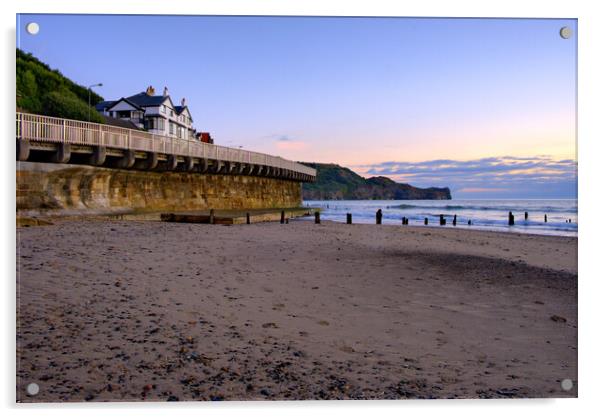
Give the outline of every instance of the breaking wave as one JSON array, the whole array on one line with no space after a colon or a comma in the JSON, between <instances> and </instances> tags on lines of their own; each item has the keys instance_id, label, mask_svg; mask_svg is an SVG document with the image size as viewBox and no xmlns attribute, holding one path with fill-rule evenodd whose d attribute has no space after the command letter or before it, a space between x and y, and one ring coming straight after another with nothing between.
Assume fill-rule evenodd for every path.
<instances>
[{"instance_id":1,"label":"breaking wave","mask_svg":"<svg viewBox=\"0 0 602 417\"><path fill-rule=\"evenodd\" d=\"M524 207L515 206L510 204L497 206L469 205L425 205L403 204L393 205L385 207L388 209L411 210L411 209L432 210L454 210L461 211L465 210L476 211L504 211L509 210L518 212L522 211ZM550 206L541 206L533 207L534 206L528 208L533 211L556 212L563 212L567 209Z\"/></svg>"}]
</instances>

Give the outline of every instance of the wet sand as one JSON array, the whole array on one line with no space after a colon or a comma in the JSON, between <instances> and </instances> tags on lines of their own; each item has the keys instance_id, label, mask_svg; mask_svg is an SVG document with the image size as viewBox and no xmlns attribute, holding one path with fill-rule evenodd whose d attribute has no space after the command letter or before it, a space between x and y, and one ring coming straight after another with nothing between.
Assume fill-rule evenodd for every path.
<instances>
[{"instance_id":1,"label":"wet sand","mask_svg":"<svg viewBox=\"0 0 602 417\"><path fill-rule=\"evenodd\" d=\"M222 226L134 221L105 221L79 220L18 229L17 262L17 401L111 401L463 398L576 397L577 390L577 239L431 227L355 225L293 221L289 224L263 224ZM24 388L33 381L41 387L37 396L28 396ZM560 388L564 378L575 382L570 392Z\"/></svg>"}]
</instances>

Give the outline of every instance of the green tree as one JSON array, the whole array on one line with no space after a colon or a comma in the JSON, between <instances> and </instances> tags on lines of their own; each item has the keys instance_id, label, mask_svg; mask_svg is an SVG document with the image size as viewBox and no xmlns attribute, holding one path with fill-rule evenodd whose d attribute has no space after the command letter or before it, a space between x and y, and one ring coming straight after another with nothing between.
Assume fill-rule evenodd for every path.
<instances>
[{"instance_id":1,"label":"green tree","mask_svg":"<svg viewBox=\"0 0 602 417\"><path fill-rule=\"evenodd\" d=\"M92 121L104 124L104 120L93 107L89 108L88 103L88 89L73 82L58 71L53 69L30 54L17 49L16 56L17 106L24 111L58 117L87 121L89 114ZM101 96L91 91L90 99L92 105L104 100Z\"/></svg>"},{"instance_id":2,"label":"green tree","mask_svg":"<svg viewBox=\"0 0 602 417\"><path fill-rule=\"evenodd\" d=\"M17 104L18 107L27 109L33 112L37 112L41 111L41 104L39 99L37 82L35 76L31 70L26 70L21 77L17 78L17 93L18 91Z\"/></svg>"},{"instance_id":3,"label":"green tree","mask_svg":"<svg viewBox=\"0 0 602 417\"><path fill-rule=\"evenodd\" d=\"M87 121L88 119L88 114L90 114L90 122L103 123L103 119L100 114L93 109L93 110L89 112L89 108L86 103L79 99L75 94L67 92L54 91L47 94L44 104L43 113L47 115L71 119Z\"/></svg>"}]
</instances>

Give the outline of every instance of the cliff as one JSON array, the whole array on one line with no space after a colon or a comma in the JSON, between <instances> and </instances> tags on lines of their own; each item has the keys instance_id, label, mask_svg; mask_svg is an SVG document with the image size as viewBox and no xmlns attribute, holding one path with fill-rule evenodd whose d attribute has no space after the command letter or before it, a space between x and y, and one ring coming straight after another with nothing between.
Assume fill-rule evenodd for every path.
<instances>
[{"instance_id":1,"label":"cliff","mask_svg":"<svg viewBox=\"0 0 602 417\"><path fill-rule=\"evenodd\" d=\"M315 183L303 183L303 199L308 200L407 200L413 199L418 200L444 200L451 199L451 194L449 188L418 188L407 184L397 183L386 177L377 177L365 178L347 168L334 164L326 164L302 162L303 164L317 169L317 179Z\"/></svg>"}]
</instances>

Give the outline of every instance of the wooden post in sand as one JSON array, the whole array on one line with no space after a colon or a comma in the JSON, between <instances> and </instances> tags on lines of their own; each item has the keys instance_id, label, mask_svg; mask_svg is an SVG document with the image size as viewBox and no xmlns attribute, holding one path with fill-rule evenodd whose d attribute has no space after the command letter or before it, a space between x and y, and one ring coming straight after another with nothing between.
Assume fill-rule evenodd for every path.
<instances>
[{"instance_id":1,"label":"wooden post in sand","mask_svg":"<svg viewBox=\"0 0 602 417\"><path fill-rule=\"evenodd\" d=\"M452 221L453 226L456 226L457 222L457 215L454 215L453 222Z\"/></svg>"},{"instance_id":2,"label":"wooden post in sand","mask_svg":"<svg viewBox=\"0 0 602 417\"><path fill-rule=\"evenodd\" d=\"M525 211L524 216L525 220L528 220L528 212Z\"/></svg>"},{"instance_id":3,"label":"wooden post in sand","mask_svg":"<svg viewBox=\"0 0 602 417\"><path fill-rule=\"evenodd\" d=\"M424 225L428 225L428 219L426 216L424 219Z\"/></svg>"},{"instance_id":4,"label":"wooden post in sand","mask_svg":"<svg viewBox=\"0 0 602 417\"><path fill-rule=\"evenodd\" d=\"M214 224L215 223L214 214L214 209L210 209L209 218L209 222L210 224Z\"/></svg>"},{"instance_id":5,"label":"wooden post in sand","mask_svg":"<svg viewBox=\"0 0 602 417\"><path fill-rule=\"evenodd\" d=\"M468 225L471 226L472 225L472 221L470 220L468 220Z\"/></svg>"},{"instance_id":6,"label":"wooden post in sand","mask_svg":"<svg viewBox=\"0 0 602 417\"><path fill-rule=\"evenodd\" d=\"M246 224L250 224L250 215L247 211L246 216Z\"/></svg>"},{"instance_id":7,"label":"wooden post in sand","mask_svg":"<svg viewBox=\"0 0 602 417\"><path fill-rule=\"evenodd\" d=\"M348 224L352 224L352 215L351 213L347 213L346 216L346 223Z\"/></svg>"},{"instance_id":8,"label":"wooden post in sand","mask_svg":"<svg viewBox=\"0 0 602 417\"><path fill-rule=\"evenodd\" d=\"M446 221L443 215L441 213L440 218L440 225L442 226L446 224Z\"/></svg>"},{"instance_id":9,"label":"wooden post in sand","mask_svg":"<svg viewBox=\"0 0 602 417\"><path fill-rule=\"evenodd\" d=\"M515 222L514 221L514 216L512 212L510 210L508 220L508 224L509 226L513 226Z\"/></svg>"},{"instance_id":10,"label":"wooden post in sand","mask_svg":"<svg viewBox=\"0 0 602 417\"><path fill-rule=\"evenodd\" d=\"M376 224L378 225L382 224L382 210L380 209L378 209L376 213Z\"/></svg>"},{"instance_id":11,"label":"wooden post in sand","mask_svg":"<svg viewBox=\"0 0 602 417\"><path fill-rule=\"evenodd\" d=\"M544 217L544 222L547 223L548 219L547 218L547 214L545 214Z\"/></svg>"},{"instance_id":12,"label":"wooden post in sand","mask_svg":"<svg viewBox=\"0 0 602 417\"><path fill-rule=\"evenodd\" d=\"M314 215L315 215L315 224L320 224L320 212L318 211L316 211Z\"/></svg>"},{"instance_id":13,"label":"wooden post in sand","mask_svg":"<svg viewBox=\"0 0 602 417\"><path fill-rule=\"evenodd\" d=\"M281 211L280 224L284 224L285 222L285 214L284 210Z\"/></svg>"}]
</instances>

